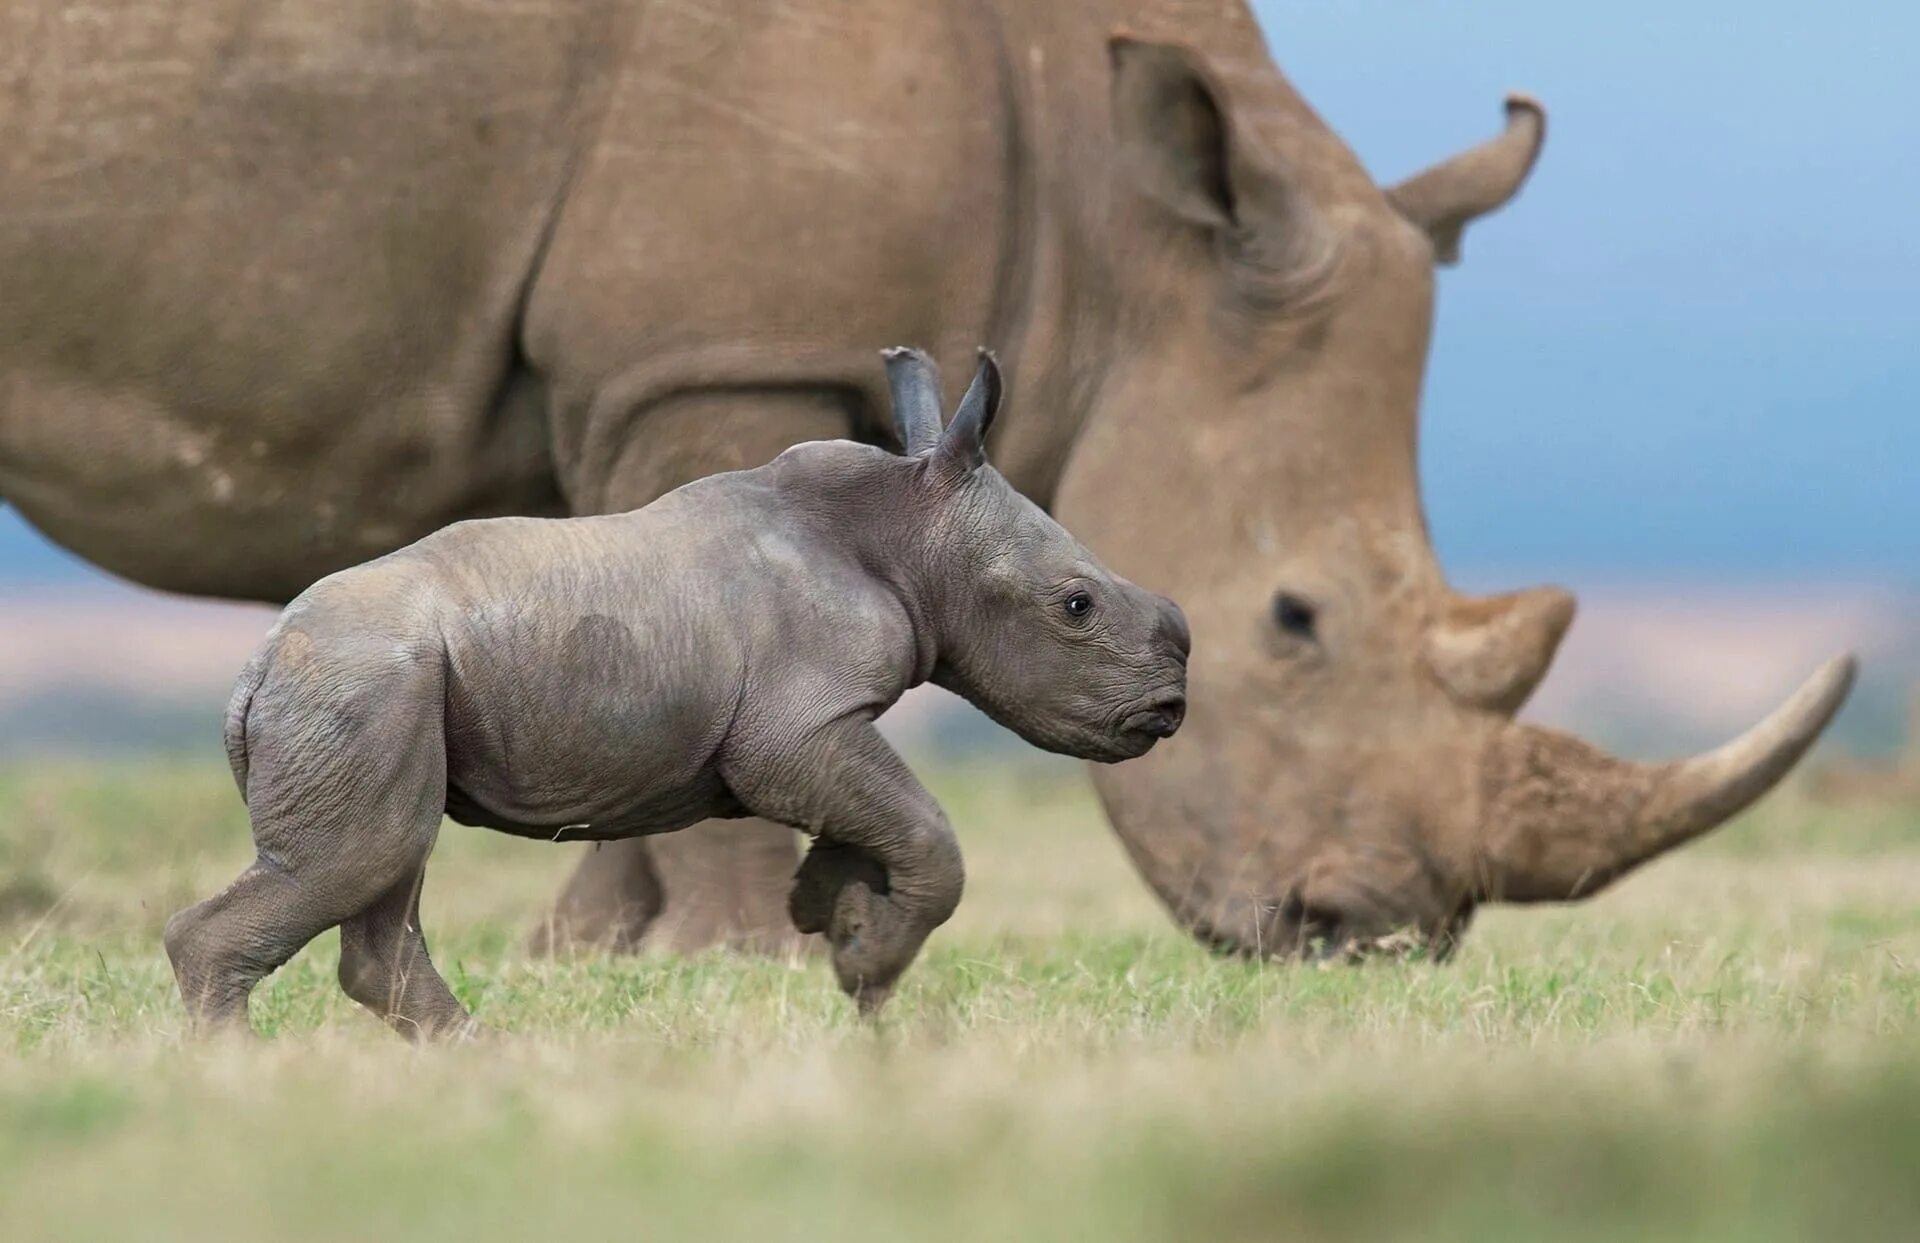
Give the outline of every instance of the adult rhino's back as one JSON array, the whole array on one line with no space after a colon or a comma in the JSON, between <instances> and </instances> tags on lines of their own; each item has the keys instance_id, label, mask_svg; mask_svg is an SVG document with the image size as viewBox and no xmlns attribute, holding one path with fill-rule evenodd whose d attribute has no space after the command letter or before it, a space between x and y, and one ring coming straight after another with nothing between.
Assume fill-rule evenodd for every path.
<instances>
[{"instance_id":1,"label":"adult rhino's back","mask_svg":"<svg viewBox=\"0 0 1920 1243\"><path fill-rule=\"evenodd\" d=\"M676 447L638 433L647 411L706 389L831 407L835 435L863 427L872 345L897 336L982 340L1007 275L998 257L963 245L993 225L1002 165L992 98L991 33L952 4L917 14L908 37L890 4L659 6L612 0L497 6L376 0L184 0L71 9L52 0L17 0L0 15L0 39L23 67L0 112L0 494L62 544L139 582L208 594L285 600L328 571L389 550L459 517L637 505L633 453L672 457ZM963 167L985 193L964 194Z\"/></svg>"},{"instance_id":2,"label":"adult rhino's back","mask_svg":"<svg viewBox=\"0 0 1920 1243\"><path fill-rule=\"evenodd\" d=\"M584 8L316 1L264 6L233 0L70 6L51 0L13 0L0 18L0 40L21 68L0 109L0 495L82 555L144 582L218 594L287 598L321 573L392 547L466 512L552 506L540 404L529 386L515 386L514 328L526 281L561 188L592 25Z\"/></svg>"}]
</instances>

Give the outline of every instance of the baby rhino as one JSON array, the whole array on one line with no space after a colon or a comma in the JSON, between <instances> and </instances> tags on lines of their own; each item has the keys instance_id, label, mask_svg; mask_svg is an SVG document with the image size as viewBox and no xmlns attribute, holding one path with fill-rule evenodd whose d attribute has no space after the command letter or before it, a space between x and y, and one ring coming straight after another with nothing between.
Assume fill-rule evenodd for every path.
<instances>
[{"instance_id":1,"label":"baby rhino","mask_svg":"<svg viewBox=\"0 0 1920 1243\"><path fill-rule=\"evenodd\" d=\"M708 817L756 814L815 835L789 904L799 930L826 933L840 985L871 1013L962 895L963 862L944 814L875 730L874 720L908 688L929 679L960 694L1037 746L1109 763L1142 755L1183 719L1188 630L1176 605L1116 576L984 462L983 444L1002 392L998 368L987 353L950 426L942 432L938 374L925 354L895 349L885 356L905 456L846 441L799 444L760 469L703 478L628 514L553 520L510 518L459 523L398 552L322 580L290 604L240 678L226 721L226 748L250 813L258 857L227 890L173 917L164 938L187 1008L199 1025L245 1025L249 991L320 932L339 924L343 989L407 1035L460 1034L472 1021L431 965L417 919L423 871L442 818L552 841L605 840L672 831Z\"/></svg>"}]
</instances>

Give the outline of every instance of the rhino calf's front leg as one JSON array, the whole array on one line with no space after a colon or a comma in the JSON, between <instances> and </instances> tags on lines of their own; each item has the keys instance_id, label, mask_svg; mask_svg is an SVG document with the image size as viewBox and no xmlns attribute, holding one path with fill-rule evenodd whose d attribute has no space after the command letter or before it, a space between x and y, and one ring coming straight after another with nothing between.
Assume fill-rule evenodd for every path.
<instances>
[{"instance_id":1,"label":"rhino calf's front leg","mask_svg":"<svg viewBox=\"0 0 1920 1243\"><path fill-rule=\"evenodd\" d=\"M761 760L751 744L741 749L725 775L736 796L757 814L815 834L816 842L796 877L789 908L799 932L826 934L837 979L865 1016L875 1014L932 931L948 920L958 905L964 884L964 865L945 813L865 717L837 721L791 752Z\"/></svg>"}]
</instances>

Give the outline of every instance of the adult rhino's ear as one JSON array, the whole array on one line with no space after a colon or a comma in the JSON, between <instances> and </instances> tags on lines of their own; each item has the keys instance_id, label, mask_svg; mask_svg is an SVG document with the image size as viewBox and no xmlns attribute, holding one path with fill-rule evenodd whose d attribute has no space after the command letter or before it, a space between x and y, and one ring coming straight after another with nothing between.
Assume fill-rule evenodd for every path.
<instances>
[{"instance_id":1,"label":"adult rhino's ear","mask_svg":"<svg viewBox=\"0 0 1920 1243\"><path fill-rule=\"evenodd\" d=\"M1501 135L1419 172L1387 190L1389 200L1401 214L1428 234L1438 264L1450 265L1459 261L1461 236L1468 222L1499 208L1517 194L1539 156L1545 137L1545 108L1529 95L1514 93L1505 100L1506 126Z\"/></svg>"},{"instance_id":2,"label":"adult rhino's ear","mask_svg":"<svg viewBox=\"0 0 1920 1243\"><path fill-rule=\"evenodd\" d=\"M942 439L941 390L938 368L933 359L923 351L907 347L894 347L882 351L888 375L895 423L906 454L917 455L933 449Z\"/></svg>"},{"instance_id":3,"label":"adult rhino's ear","mask_svg":"<svg viewBox=\"0 0 1920 1243\"><path fill-rule=\"evenodd\" d=\"M1223 93L1197 52L1184 46L1146 41L1121 33L1109 41L1112 70L1110 107L1116 142L1124 167L1143 192L1192 224L1222 229L1237 223L1240 204L1233 177L1232 137Z\"/></svg>"},{"instance_id":4,"label":"adult rhino's ear","mask_svg":"<svg viewBox=\"0 0 1920 1243\"><path fill-rule=\"evenodd\" d=\"M982 347L976 373L940 442L941 458L967 473L986 463L985 446L987 435L1000 407L1003 388L1001 372L993 352Z\"/></svg>"}]
</instances>

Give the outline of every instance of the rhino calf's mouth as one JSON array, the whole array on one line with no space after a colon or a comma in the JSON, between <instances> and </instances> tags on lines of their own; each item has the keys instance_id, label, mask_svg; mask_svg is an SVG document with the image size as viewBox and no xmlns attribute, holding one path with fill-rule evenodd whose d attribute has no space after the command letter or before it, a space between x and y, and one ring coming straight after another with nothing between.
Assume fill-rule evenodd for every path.
<instances>
[{"instance_id":1,"label":"rhino calf's mouth","mask_svg":"<svg viewBox=\"0 0 1920 1243\"><path fill-rule=\"evenodd\" d=\"M1186 704L1184 695L1167 697L1157 701L1150 708L1130 714L1123 727L1127 733L1144 735L1156 739L1170 738L1176 733L1185 716Z\"/></svg>"}]
</instances>

